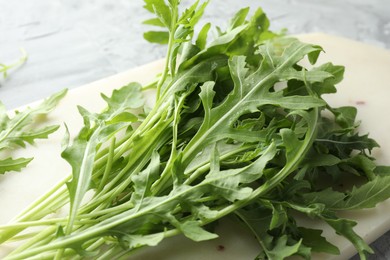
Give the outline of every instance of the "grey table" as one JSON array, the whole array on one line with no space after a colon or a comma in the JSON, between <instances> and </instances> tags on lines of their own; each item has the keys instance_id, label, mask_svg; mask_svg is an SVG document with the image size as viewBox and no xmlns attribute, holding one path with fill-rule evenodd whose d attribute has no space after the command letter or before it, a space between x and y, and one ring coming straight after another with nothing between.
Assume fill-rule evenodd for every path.
<instances>
[{"instance_id":1,"label":"grey table","mask_svg":"<svg viewBox=\"0 0 390 260\"><path fill-rule=\"evenodd\" d=\"M0 100L10 109L43 98L56 91L65 88L73 88L157 59L164 56L164 47L146 44L141 35L147 29L140 23L150 15L142 8L142 0L82 0L0 0L0 62L11 62L19 57L18 47L23 47L29 54L28 62L22 67L12 72L6 80L0 80ZM254 9L260 5L271 19L274 31L286 28L292 33L323 32L346 37L390 49L390 0L384 0L273 0L212 0L204 18L222 26L226 23L225 19L233 14L239 7L250 6ZM371 245L377 254L369 259L390 259L390 231Z\"/></svg>"}]
</instances>

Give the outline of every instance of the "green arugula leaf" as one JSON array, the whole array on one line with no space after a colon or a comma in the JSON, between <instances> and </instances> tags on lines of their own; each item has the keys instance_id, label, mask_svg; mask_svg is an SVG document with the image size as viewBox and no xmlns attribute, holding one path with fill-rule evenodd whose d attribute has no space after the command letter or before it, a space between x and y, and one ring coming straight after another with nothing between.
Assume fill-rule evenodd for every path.
<instances>
[{"instance_id":1,"label":"green arugula leaf","mask_svg":"<svg viewBox=\"0 0 390 260\"><path fill-rule=\"evenodd\" d=\"M303 196L307 203L321 203L326 205L328 209L335 210L351 210L369 208L375 207L378 203L384 200L390 196L389 181L389 176L382 177L377 175L374 179L358 187L354 186L351 191L347 192L339 192L334 190L330 188L317 192L309 193L304 194Z\"/></svg>"},{"instance_id":2,"label":"green arugula leaf","mask_svg":"<svg viewBox=\"0 0 390 260\"><path fill-rule=\"evenodd\" d=\"M249 12L250 8L248 6L247 8L243 8L238 11L233 17L230 21L229 24L229 28L228 26L227 31L230 31L237 27L238 27L246 23L246 18Z\"/></svg>"},{"instance_id":3,"label":"green arugula leaf","mask_svg":"<svg viewBox=\"0 0 390 260\"><path fill-rule=\"evenodd\" d=\"M340 253L339 249L334 245L327 241L325 237L321 236L321 235L323 231L321 230L311 229L302 227L298 227L299 231L302 237L302 243L311 248L312 251L317 252L323 252L336 255L339 255Z\"/></svg>"},{"instance_id":4,"label":"green arugula leaf","mask_svg":"<svg viewBox=\"0 0 390 260\"><path fill-rule=\"evenodd\" d=\"M155 26L159 27L163 27L167 26L163 23L161 21L159 18L150 18L152 19L145 20L143 23L143 24Z\"/></svg>"},{"instance_id":5,"label":"green arugula leaf","mask_svg":"<svg viewBox=\"0 0 390 260\"><path fill-rule=\"evenodd\" d=\"M260 260L265 259L284 259L291 256L296 255L308 256L310 252L307 247L302 244L302 239L297 241L288 235L284 234L274 236L270 234L272 232L268 230L272 225L274 219L271 208L276 208L269 202L265 202L268 204L267 209L263 207L265 201L264 200L259 203L254 203L253 208L243 209L238 210L235 212L241 221L243 221L255 236L261 246L262 250L256 258Z\"/></svg>"},{"instance_id":6,"label":"green arugula leaf","mask_svg":"<svg viewBox=\"0 0 390 260\"><path fill-rule=\"evenodd\" d=\"M343 236L349 240L355 247L358 251L360 258L363 260L367 259L366 256L367 253L371 253L370 254L374 253L373 251L360 236L356 234L353 230L353 228L357 223L351 220L335 217L337 216L326 216L322 215L322 218L339 234Z\"/></svg>"},{"instance_id":7,"label":"green arugula leaf","mask_svg":"<svg viewBox=\"0 0 390 260\"><path fill-rule=\"evenodd\" d=\"M36 137L33 133L25 133L25 128L31 126L33 121L39 118L39 116L44 115L52 111L59 102L65 95L67 91L64 90L57 93L46 99L35 108L28 108L21 112L19 111L15 111L15 116L11 118L7 116L4 107L0 110L2 114L0 118L1 119L0 124L2 127L0 134L0 141L1 147L9 147L15 145L24 146L24 142L33 143L34 139L43 137L44 139L50 131L54 131L53 128L41 130L38 130Z\"/></svg>"},{"instance_id":8,"label":"green arugula leaf","mask_svg":"<svg viewBox=\"0 0 390 260\"><path fill-rule=\"evenodd\" d=\"M0 174L4 174L5 172L12 171L16 171L20 172L22 169L23 168L27 166L27 164L34 158L19 158L17 159L7 158L5 159L0 159Z\"/></svg>"},{"instance_id":9,"label":"green arugula leaf","mask_svg":"<svg viewBox=\"0 0 390 260\"><path fill-rule=\"evenodd\" d=\"M331 78L327 78L324 82L320 83L317 83L313 84L313 88L315 92L319 95L332 93L336 93L336 89L335 85L341 82L343 78L345 69L343 66L335 65L331 63L325 63L316 68L313 69L327 72L333 75L332 76Z\"/></svg>"},{"instance_id":10,"label":"green arugula leaf","mask_svg":"<svg viewBox=\"0 0 390 260\"><path fill-rule=\"evenodd\" d=\"M209 31L211 27L211 23L206 23L200 31L198 37L196 41L196 46L201 50L205 49L207 44L207 36ZM185 59L184 59L182 60L187 60Z\"/></svg>"},{"instance_id":11,"label":"green arugula leaf","mask_svg":"<svg viewBox=\"0 0 390 260\"><path fill-rule=\"evenodd\" d=\"M168 32L160 31L149 31L144 34L144 38L150 42L153 43L163 44L167 44L169 41L169 34Z\"/></svg>"},{"instance_id":12,"label":"green arugula leaf","mask_svg":"<svg viewBox=\"0 0 390 260\"><path fill-rule=\"evenodd\" d=\"M144 246L155 246L160 242L163 240L164 236L161 232L157 234L145 235L125 235L125 236L121 238L121 245L126 248L129 249L133 249L138 248Z\"/></svg>"},{"instance_id":13,"label":"green arugula leaf","mask_svg":"<svg viewBox=\"0 0 390 260\"><path fill-rule=\"evenodd\" d=\"M37 127L42 119L42 117L52 111L66 94L67 90L63 90L46 99L37 106L33 108L27 108L22 111L15 111L14 116L9 116L3 104L0 101L0 151L9 151L14 149L19 146L20 147L25 148L27 144L34 144L37 139L46 139L49 135L57 130L60 126L47 126L40 128ZM18 158L20 159L0 159L1 162L0 167L0 173L4 174L5 172L12 171L19 171L27 165L32 159Z\"/></svg>"},{"instance_id":14,"label":"green arugula leaf","mask_svg":"<svg viewBox=\"0 0 390 260\"><path fill-rule=\"evenodd\" d=\"M332 111L336 118L336 122L342 127L345 128L354 127L356 117L357 113L357 109L354 107L338 107L340 108L332 109Z\"/></svg>"},{"instance_id":15,"label":"green arugula leaf","mask_svg":"<svg viewBox=\"0 0 390 260\"><path fill-rule=\"evenodd\" d=\"M290 256L292 256L298 253L302 242L300 241L292 245L288 245L287 236L282 236L275 241L275 245L273 249L271 250L266 250L266 254L268 259L284 259Z\"/></svg>"},{"instance_id":16,"label":"green arugula leaf","mask_svg":"<svg viewBox=\"0 0 390 260\"><path fill-rule=\"evenodd\" d=\"M172 19L171 15L170 6L167 5L165 1L157 0L146 0L144 1L145 3L144 8L150 12L155 14L161 23L165 25L165 27L170 27L172 22L171 19Z\"/></svg>"},{"instance_id":17,"label":"green arugula leaf","mask_svg":"<svg viewBox=\"0 0 390 260\"><path fill-rule=\"evenodd\" d=\"M34 144L36 139L47 139L49 135L53 133L59 129L59 128L58 124L54 126L48 126L38 129L32 131L30 130L26 130L25 132L19 133L17 137L15 136L10 136L7 138L9 142L9 143L13 143L19 146L24 148L26 147L26 143L30 144ZM2 146L1 145L0 150L4 147Z\"/></svg>"},{"instance_id":18,"label":"green arugula leaf","mask_svg":"<svg viewBox=\"0 0 390 260\"><path fill-rule=\"evenodd\" d=\"M186 237L187 237L197 242L202 241L213 239L217 238L219 236L217 235L209 232L200 227L200 223L199 223L195 221L187 221L180 225L180 229Z\"/></svg>"}]
</instances>

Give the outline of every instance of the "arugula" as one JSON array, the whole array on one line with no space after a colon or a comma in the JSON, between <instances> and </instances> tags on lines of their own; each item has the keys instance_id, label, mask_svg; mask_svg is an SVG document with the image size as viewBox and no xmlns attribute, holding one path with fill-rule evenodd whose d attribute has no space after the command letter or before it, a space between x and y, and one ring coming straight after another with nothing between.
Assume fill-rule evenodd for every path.
<instances>
[{"instance_id":1,"label":"arugula","mask_svg":"<svg viewBox=\"0 0 390 260\"><path fill-rule=\"evenodd\" d=\"M210 24L206 24L195 35L195 27L208 4L197 1L181 12L179 0L145 0L145 8L155 16L144 23L160 29L143 35L152 43L168 44L166 62L161 74L153 83L143 88L136 82L114 91L111 97L102 96L108 107L100 113L90 112L80 107L79 111L84 120L84 126L75 139L69 141L69 133L65 138L62 156L72 167L72 174L16 218L14 222L0 228L0 242L5 243L19 238L25 242L8 255L5 259L22 259L33 257L56 259L80 257L103 259L127 256L139 248L156 245L165 238L181 234L197 242L215 238L211 224L228 215L233 216L254 234L261 248L257 259L281 259L295 255L308 259L313 251L339 255L339 249L321 235L322 231L299 226L295 218L298 213L327 223L338 234L347 238L356 248L363 260L372 250L354 230L355 221L337 217L338 211L373 207L379 202L389 198L389 167L376 165L369 152L379 145L366 135L359 135L355 107L332 108L321 95L337 92L335 85L342 80L344 67L329 63L315 66L322 47L306 43L269 31L269 20L260 8L248 19L248 7L238 11L225 30L218 28L215 38L209 38ZM156 105L149 111L143 106L143 90L147 88L156 88ZM68 216L52 219L49 214L70 204ZM30 237L24 240L18 233L28 230ZM306 58L312 66L301 65ZM29 229L38 226L42 229Z\"/></svg>"},{"instance_id":2,"label":"arugula","mask_svg":"<svg viewBox=\"0 0 390 260\"><path fill-rule=\"evenodd\" d=\"M46 126L39 128L39 124L35 124L42 116L47 114L54 109L60 100L65 96L67 91L63 90L44 100L44 101L34 108L29 107L20 112L16 110L14 115L11 118L7 113L5 106L0 101L0 151L5 155L7 151L20 147L24 148L28 144L33 145L36 139L46 139L49 135L57 130L60 127L56 125L50 126ZM10 157L6 158L0 157L0 174L10 171L20 171L34 158L20 158L14 159Z\"/></svg>"}]
</instances>

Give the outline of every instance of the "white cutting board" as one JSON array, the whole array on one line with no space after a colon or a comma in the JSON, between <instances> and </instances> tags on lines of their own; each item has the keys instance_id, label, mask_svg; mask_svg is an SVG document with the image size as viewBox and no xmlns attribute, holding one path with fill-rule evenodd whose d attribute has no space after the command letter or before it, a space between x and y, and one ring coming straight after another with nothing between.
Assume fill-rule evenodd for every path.
<instances>
[{"instance_id":1,"label":"white cutting board","mask_svg":"<svg viewBox=\"0 0 390 260\"><path fill-rule=\"evenodd\" d=\"M345 80L338 86L338 94L334 96L329 96L328 100L333 106L350 105L358 106L358 118L362 120L361 133L370 133L371 137L377 140L382 148L374 151L374 155L381 164L390 164L390 120L388 120L390 89L390 52L379 48L337 37L321 34L299 35L303 41L319 44L325 49L326 53L321 55L318 64L328 61L346 66ZM16 151L12 156L36 157L21 173L9 173L4 176L0 176L0 225L4 224L33 201L41 194L70 173L70 166L60 158L60 146L64 131L63 125L60 130L51 136L49 140L39 141L36 146L23 150ZM206 260L211 259L220 260L252 259L257 255L259 248L252 236L226 219L217 230L221 237L212 241L197 243L191 241L181 236L169 239L158 246L137 252L131 259L188 260ZM80 105L91 111L100 111L104 105L99 93L110 95L112 90L133 81L137 81L145 84L153 80L155 75L162 69L162 61L157 61L101 80L70 91L66 97L44 123L55 124L61 124L65 121L73 135L77 134L82 124L82 120L78 114L76 105ZM358 220L358 225L355 229L367 242L371 242L390 229L390 200L379 205L375 209L349 213L344 216ZM310 225L323 229L328 239L339 247L342 253L339 257L316 255L312 259L347 259L356 253L351 244L344 239L337 236L327 227L315 222L305 221L306 225ZM0 258L10 249L4 246L0 246ZM152 97L149 104L153 103Z\"/></svg>"}]
</instances>

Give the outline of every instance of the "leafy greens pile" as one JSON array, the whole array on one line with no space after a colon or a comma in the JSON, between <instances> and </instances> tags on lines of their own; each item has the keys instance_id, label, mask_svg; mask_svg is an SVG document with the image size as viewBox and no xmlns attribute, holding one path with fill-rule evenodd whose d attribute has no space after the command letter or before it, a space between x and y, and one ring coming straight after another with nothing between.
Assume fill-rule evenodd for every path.
<instances>
[{"instance_id":1,"label":"leafy greens pile","mask_svg":"<svg viewBox=\"0 0 390 260\"><path fill-rule=\"evenodd\" d=\"M322 95L336 92L335 85L342 80L344 68L330 63L313 66L322 50L320 46L309 44L271 32L266 16L260 8L247 20L249 8L239 10L231 20L226 30L217 27L217 35L212 39L208 36L211 25L206 23L196 35L195 28L207 4L196 2L183 11L179 11L179 0L145 0L145 8L156 16L144 23L161 28L144 34L147 40L168 45L166 64L158 80L145 87L135 82L114 91L111 97L102 96L108 107L98 114L79 108L85 124L75 139L65 138L62 156L72 167L72 174L18 216L10 224L0 227L0 243L22 239L22 244L4 259L25 259L29 257L44 259L82 259L90 257L94 259L115 259L132 254L138 248L157 245L164 238L182 234L196 242L217 238L208 225L228 215L233 215L253 232L261 248L257 259L281 259L294 255L309 259L312 252L339 253L338 248L321 236L322 231L299 226L295 218L297 212L325 222L354 245L363 260L372 250L353 230L356 222L336 216L339 211L373 207L390 196L388 167L376 165L369 152L378 145L374 140L357 132L356 109L352 107L332 108L322 99ZM148 113L144 106L143 91L151 88L156 88L156 104ZM46 217L67 204L71 205L66 217ZM313 65L305 67L301 64L306 58ZM351 187L341 186L346 178Z\"/></svg>"}]
</instances>

